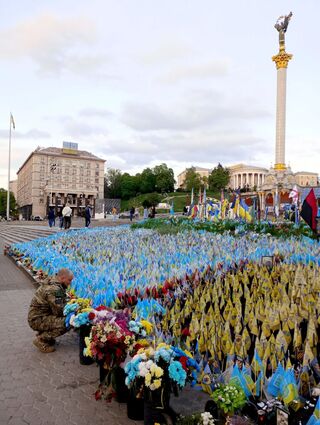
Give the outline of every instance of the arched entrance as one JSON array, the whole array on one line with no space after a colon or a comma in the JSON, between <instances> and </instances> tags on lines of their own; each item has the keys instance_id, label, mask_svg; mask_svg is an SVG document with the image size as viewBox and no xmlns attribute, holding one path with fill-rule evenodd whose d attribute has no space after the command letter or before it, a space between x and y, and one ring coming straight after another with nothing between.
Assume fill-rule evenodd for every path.
<instances>
[{"instance_id":1,"label":"arched entrance","mask_svg":"<svg viewBox=\"0 0 320 425\"><path fill-rule=\"evenodd\" d=\"M273 195L272 193L268 193L266 196L265 201L265 205L268 207L272 207L273 205Z\"/></svg>"}]
</instances>

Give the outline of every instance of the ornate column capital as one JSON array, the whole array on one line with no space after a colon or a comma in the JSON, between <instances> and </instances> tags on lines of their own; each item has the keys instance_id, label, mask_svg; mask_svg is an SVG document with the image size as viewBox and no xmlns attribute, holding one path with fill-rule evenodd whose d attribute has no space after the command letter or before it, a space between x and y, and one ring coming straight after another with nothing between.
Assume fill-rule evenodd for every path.
<instances>
[{"instance_id":1,"label":"ornate column capital","mask_svg":"<svg viewBox=\"0 0 320 425\"><path fill-rule=\"evenodd\" d=\"M292 59L293 55L288 53L283 49L284 50L280 50L278 54L272 57L272 62L273 60L276 64L276 68L279 69L283 68L287 68L289 61Z\"/></svg>"}]
</instances>

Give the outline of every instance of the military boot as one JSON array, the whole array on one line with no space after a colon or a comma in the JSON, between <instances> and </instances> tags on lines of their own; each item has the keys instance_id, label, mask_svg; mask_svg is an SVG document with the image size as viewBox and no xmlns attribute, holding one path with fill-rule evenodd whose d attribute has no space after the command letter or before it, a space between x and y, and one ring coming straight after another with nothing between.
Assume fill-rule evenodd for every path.
<instances>
[{"instance_id":1,"label":"military boot","mask_svg":"<svg viewBox=\"0 0 320 425\"><path fill-rule=\"evenodd\" d=\"M38 338L34 339L33 344L43 353L48 353L56 351L54 350L56 349L52 346L51 346L46 342L41 339L42 338L36 337Z\"/></svg>"}]
</instances>

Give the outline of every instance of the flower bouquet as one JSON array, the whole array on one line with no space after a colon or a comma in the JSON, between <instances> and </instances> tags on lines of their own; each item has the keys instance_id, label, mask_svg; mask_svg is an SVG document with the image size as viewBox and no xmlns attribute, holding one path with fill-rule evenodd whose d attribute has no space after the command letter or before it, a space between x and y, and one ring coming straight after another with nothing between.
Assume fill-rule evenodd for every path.
<instances>
[{"instance_id":1,"label":"flower bouquet","mask_svg":"<svg viewBox=\"0 0 320 425\"><path fill-rule=\"evenodd\" d=\"M211 413L207 412L202 412L204 413L196 413L189 416L180 416L177 421L175 425L215 425L215 421Z\"/></svg>"},{"instance_id":2,"label":"flower bouquet","mask_svg":"<svg viewBox=\"0 0 320 425\"><path fill-rule=\"evenodd\" d=\"M144 392L145 402L153 404L156 408L167 409L169 405L170 393L173 392L177 394L177 391L185 386L187 381L195 379L194 372L197 368L197 364L193 360L189 354L175 347L171 347L165 344L161 344L155 349L149 347L141 349L138 352L125 366L126 378L126 383L129 388L135 387L138 392Z\"/></svg>"},{"instance_id":3,"label":"flower bouquet","mask_svg":"<svg viewBox=\"0 0 320 425\"><path fill-rule=\"evenodd\" d=\"M238 386L231 383L223 385L220 384L212 394L212 398L216 403L219 408L223 411L227 418L227 424L228 422L228 417L234 414L236 410L241 409L246 403L246 396L243 390Z\"/></svg>"}]
</instances>

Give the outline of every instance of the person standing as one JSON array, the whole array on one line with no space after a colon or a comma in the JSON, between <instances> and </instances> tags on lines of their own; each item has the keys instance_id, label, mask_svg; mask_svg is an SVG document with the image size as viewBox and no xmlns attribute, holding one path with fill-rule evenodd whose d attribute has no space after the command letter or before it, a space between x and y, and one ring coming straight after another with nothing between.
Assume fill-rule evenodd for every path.
<instances>
[{"instance_id":1,"label":"person standing","mask_svg":"<svg viewBox=\"0 0 320 425\"><path fill-rule=\"evenodd\" d=\"M72 211L71 207L67 204L66 204L62 211L62 214L64 222L65 230L69 229L71 225L71 221Z\"/></svg>"},{"instance_id":2,"label":"person standing","mask_svg":"<svg viewBox=\"0 0 320 425\"><path fill-rule=\"evenodd\" d=\"M146 219L148 219L148 209L149 208L145 207L143 213L143 217L144 221Z\"/></svg>"},{"instance_id":3,"label":"person standing","mask_svg":"<svg viewBox=\"0 0 320 425\"><path fill-rule=\"evenodd\" d=\"M69 269L63 268L58 271L55 277L46 279L37 290L31 301L28 316L28 323L31 328L37 332L37 336L32 343L43 353L49 353L54 351L55 338L67 332L68 330L65 323L65 318L63 314L63 310L67 301L67 296L66 292L72 282L73 274Z\"/></svg>"},{"instance_id":4,"label":"person standing","mask_svg":"<svg viewBox=\"0 0 320 425\"><path fill-rule=\"evenodd\" d=\"M48 213L48 219L49 227L55 226L55 213L53 208L51 206Z\"/></svg>"},{"instance_id":5,"label":"person standing","mask_svg":"<svg viewBox=\"0 0 320 425\"><path fill-rule=\"evenodd\" d=\"M133 218L135 213L135 208L132 206L130 210L130 220L131 222Z\"/></svg>"},{"instance_id":6,"label":"person standing","mask_svg":"<svg viewBox=\"0 0 320 425\"><path fill-rule=\"evenodd\" d=\"M89 205L87 205L85 209L85 227L89 227L89 226L91 222L91 210Z\"/></svg>"},{"instance_id":7,"label":"person standing","mask_svg":"<svg viewBox=\"0 0 320 425\"><path fill-rule=\"evenodd\" d=\"M116 219L117 213L117 208L114 206L112 209L113 221L117 220Z\"/></svg>"},{"instance_id":8,"label":"person standing","mask_svg":"<svg viewBox=\"0 0 320 425\"><path fill-rule=\"evenodd\" d=\"M59 228L62 229L63 229L63 223L64 219L63 221L62 209L59 209L58 214L57 212L57 216L59 219Z\"/></svg>"}]
</instances>

